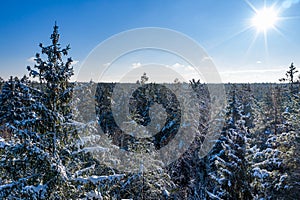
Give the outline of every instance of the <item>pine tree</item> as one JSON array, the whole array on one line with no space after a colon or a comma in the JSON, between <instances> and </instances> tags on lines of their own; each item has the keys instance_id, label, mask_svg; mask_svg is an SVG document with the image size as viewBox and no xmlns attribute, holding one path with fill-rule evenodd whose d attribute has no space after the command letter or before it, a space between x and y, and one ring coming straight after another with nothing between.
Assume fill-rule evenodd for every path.
<instances>
[{"instance_id":1,"label":"pine tree","mask_svg":"<svg viewBox=\"0 0 300 200\"><path fill-rule=\"evenodd\" d=\"M48 110L39 102L35 100L42 94L38 91L26 86L28 85L26 77L20 80L17 78L11 78L3 87L2 93L0 97L0 124L2 124L5 131L9 134L9 138L7 140L3 140L0 146L0 151L1 161L0 166L1 184L0 197L11 199L17 198L42 199L47 197L48 184L56 170L53 169L51 164L55 162L48 152L49 145L44 141L44 136L38 133L35 124L39 123L44 112Z\"/></svg>"},{"instance_id":2,"label":"pine tree","mask_svg":"<svg viewBox=\"0 0 300 200\"><path fill-rule=\"evenodd\" d=\"M299 157L300 153L300 136L299 132L300 128L299 124L300 116L299 111L300 103L299 98L292 96L291 99L284 101L286 102L285 109L282 115L284 119L282 126L286 127L276 139L277 148L280 153L279 156L282 161L282 167L283 169L281 175L277 180L275 184L275 188L277 192L277 196L283 198L296 199L300 192L299 186L300 180L300 170L300 161Z\"/></svg>"},{"instance_id":3,"label":"pine tree","mask_svg":"<svg viewBox=\"0 0 300 200\"><path fill-rule=\"evenodd\" d=\"M226 123L222 131L221 136L216 142L214 147L208 156L210 165L208 175L211 181L206 187L207 199L251 199L252 197L250 191L249 192L248 176L246 169L245 153L246 145L245 137L246 133L245 122L243 118L243 106L238 94L239 90L234 84L229 93L230 98L227 109Z\"/></svg>"},{"instance_id":4,"label":"pine tree","mask_svg":"<svg viewBox=\"0 0 300 200\"><path fill-rule=\"evenodd\" d=\"M40 43L42 54L46 55L45 61L40 54L36 54L36 64L33 69L27 67L30 72L30 76L39 78L39 83L35 84L30 84L25 76L22 80L12 79L3 87L1 98L0 118L5 130L12 136L6 140L1 139L1 189L0 197L7 198L46 199L73 199L81 197L85 198L87 194L86 191L94 190L96 186L86 188L85 190L78 190L78 186L86 184L79 181L80 176L84 175L93 170L96 162L92 157L80 148L79 137L76 125L72 119L71 104L72 96L72 84L68 81L73 74L73 70L71 66L72 59L68 58L66 62L62 61L62 56L68 54L69 46L62 50L58 42L59 38L58 27L55 23L53 34L51 36L52 44L45 47Z\"/></svg>"},{"instance_id":5,"label":"pine tree","mask_svg":"<svg viewBox=\"0 0 300 200\"><path fill-rule=\"evenodd\" d=\"M251 136L248 140L247 151L248 171L251 172L251 189L254 199L292 199L293 193L291 188L297 188L295 179L292 178L292 171L297 174L296 165L297 167L297 162L294 156L297 148L297 131L294 132L290 123L297 118L291 119L289 118L293 112L291 108L295 108L288 103L290 98L288 93L276 86L274 90L270 92L271 97L262 99L263 100L259 105L266 105L261 107L256 107L255 126L250 130ZM264 91L269 91L269 87L265 86ZM270 103L271 99L273 106L268 106Z\"/></svg>"},{"instance_id":6,"label":"pine tree","mask_svg":"<svg viewBox=\"0 0 300 200\"><path fill-rule=\"evenodd\" d=\"M295 93L297 91L298 93L297 87L296 89L294 85L298 82L295 79L295 77L298 72L298 71L292 62L290 66L289 65L289 69L286 73L286 78L283 78L279 79L279 81L284 82L288 81L290 85L290 89L291 93Z\"/></svg>"},{"instance_id":7,"label":"pine tree","mask_svg":"<svg viewBox=\"0 0 300 200\"><path fill-rule=\"evenodd\" d=\"M79 137L79 132L82 127L90 127L89 125L81 124L75 121L73 112L74 106L72 101L73 89L73 84L68 81L73 74L72 59L68 57L65 62L62 58L67 55L70 48L68 44L66 48L60 48L59 39L58 26L55 24L53 32L51 36L52 44L48 46L39 45L41 49L42 55L36 53L36 64L32 70L29 66L28 68L32 77L38 77L40 84L40 89L43 94L39 99L48 110L50 114L43 117L42 123L37 125L40 133L47 136L47 141L50 146L49 150L56 162L51 165L63 175L54 177L52 183L51 198L85 198L89 196L101 195L99 189L106 191L109 182L119 178L121 175L114 175L106 177L107 173L115 173L104 170L96 169L104 167L92 157L90 152L85 149L82 142ZM46 59L41 58L44 54ZM108 183L105 185L101 184L104 182ZM94 193L98 190L98 194Z\"/></svg>"}]
</instances>

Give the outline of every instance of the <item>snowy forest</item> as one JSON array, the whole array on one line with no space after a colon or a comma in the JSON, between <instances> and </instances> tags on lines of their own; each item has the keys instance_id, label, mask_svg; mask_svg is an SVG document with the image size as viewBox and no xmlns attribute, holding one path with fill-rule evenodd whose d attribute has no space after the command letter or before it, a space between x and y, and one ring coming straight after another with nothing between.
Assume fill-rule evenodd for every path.
<instances>
[{"instance_id":1,"label":"snowy forest","mask_svg":"<svg viewBox=\"0 0 300 200\"><path fill-rule=\"evenodd\" d=\"M161 199L198 200L211 199L216 200L225 199L258 199L263 200L272 199L299 199L300 195L300 111L300 78L296 67L293 63L287 67L287 73L278 78L282 83L225 84L226 98L226 105L223 109L222 119L224 124L218 138L207 155L199 156L200 147L209 122L206 110L209 110L209 96L206 84L195 80L185 83L174 82L173 85L185 85L193 89L199 96L200 108L199 106L200 117L194 140L188 149L176 160L164 168L158 166L151 171L130 172L114 169L92 151L101 151L101 147L93 148L102 138L97 129L101 129L109 135L116 127L109 116L110 112L100 103L108 100L107 95L114 84L108 84L104 89L94 82L79 83L69 81L73 74L72 59L67 57L71 46L60 47L58 26L54 25L50 46L39 45L41 52L35 55L35 66L27 66L28 76L11 78L7 80L1 79L0 110L0 199L120 199L144 199L157 200ZM82 116L91 114L87 109L83 114L77 108L88 104L96 105L97 118L92 121L79 120ZM91 96L94 102L83 100L74 101L73 95ZM161 136L151 141L158 148L164 142ZM112 143L118 146L121 135L110 136ZM137 83L146 86L148 79L145 73ZM147 146L137 146L137 151L147 151ZM134 141L129 138L130 143L121 147L127 150ZM87 88L98 88L96 95ZM109 126L103 127L103 120L108 120ZM166 134L173 132L171 127Z\"/></svg>"}]
</instances>

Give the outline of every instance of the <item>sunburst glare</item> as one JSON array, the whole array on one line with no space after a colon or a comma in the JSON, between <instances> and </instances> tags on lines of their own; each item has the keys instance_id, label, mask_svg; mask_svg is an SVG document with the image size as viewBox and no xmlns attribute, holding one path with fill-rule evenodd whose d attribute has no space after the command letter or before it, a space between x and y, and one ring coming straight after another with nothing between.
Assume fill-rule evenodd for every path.
<instances>
[{"instance_id":1,"label":"sunburst glare","mask_svg":"<svg viewBox=\"0 0 300 200\"><path fill-rule=\"evenodd\" d=\"M249 31L255 31L252 40L247 48L245 56L247 57L250 51L255 44L260 35L264 38L264 47L266 55L266 59L267 61L269 56L268 47L268 34L271 34L271 32L275 32L285 38L284 34L280 30L280 23L292 17L282 17L281 15L283 11L288 8L282 5L277 1L273 4L267 6L266 0L264 0L264 4L260 7L255 6L248 0L244 0L249 7L251 12L253 12L251 17L247 19L245 24L244 28L230 36L230 37L222 41L214 47L222 45L222 44L231 40Z\"/></svg>"},{"instance_id":2,"label":"sunburst glare","mask_svg":"<svg viewBox=\"0 0 300 200\"><path fill-rule=\"evenodd\" d=\"M253 4L248 0L244 0L249 7L249 17L245 19L244 27L218 43L212 48L216 48L238 37L243 34L248 32L252 32L252 39L245 52L244 58L247 59L250 54L253 47L257 45L258 39L263 39L264 42L262 44L265 51L265 55L261 59L265 60L267 64L269 60L269 51L270 37L272 34L276 34L280 36L286 40L289 40L286 35L282 32L283 28L283 23L288 20L300 19L300 16L286 16L286 12L294 3L287 1L281 2L277 0L274 0L272 4L268 4L266 0L263 1L263 5L258 6Z\"/></svg>"},{"instance_id":3,"label":"sunburst glare","mask_svg":"<svg viewBox=\"0 0 300 200\"><path fill-rule=\"evenodd\" d=\"M253 16L250 20L250 25L249 23L248 29L256 29L256 34L254 37L252 42L247 51L247 53L255 42L259 34L263 33L264 41L264 46L266 55L265 59L268 60L269 55L268 40L268 32L273 31L275 31L282 36L284 36L279 30L277 24L280 20L284 20L280 16L280 7L276 7L276 3L270 6L267 6L265 0L264 6L260 9L257 8L248 1L246 0L246 2L254 12Z\"/></svg>"},{"instance_id":4,"label":"sunburst glare","mask_svg":"<svg viewBox=\"0 0 300 200\"><path fill-rule=\"evenodd\" d=\"M259 10L255 10L255 15L252 19L252 26L256 27L259 32L265 32L269 29L271 28L275 28L277 22L279 18L278 15L278 11L277 11L272 7L264 7L263 9Z\"/></svg>"}]
</instances>

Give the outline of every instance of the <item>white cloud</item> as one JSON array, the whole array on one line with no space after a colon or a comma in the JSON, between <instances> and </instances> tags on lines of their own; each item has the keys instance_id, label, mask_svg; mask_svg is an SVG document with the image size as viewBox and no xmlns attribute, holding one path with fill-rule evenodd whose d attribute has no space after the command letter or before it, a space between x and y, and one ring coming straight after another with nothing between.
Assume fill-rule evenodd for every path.
<instances>
[{"instance_id":1,"label":"white cloud","mask_svg":"<svg viewBox=\"0 0 300 200\"><path fill-rule=\"evenodd\" d=\"M107 67L112 63L109 62L102 65L105 67Z\"/></svg>"},{"instance_id":2,"label":"white cloud","mask_svg":"<svg viewBox=\"0 0 300 200\"><path fill-rule=\"evenodd\" d=\"M174 64L170 67L176 68L180 68L184 67L184 65L177 63Z\"/></svg>"},{"instance_id":3,"label":"white cloud","mask_svg":"<svg viewBox=\"0 0 300 200\"><path fill-rule=\"evenodd\" d=\"M79 63L79 61L77 60L73 60L72 63L72 65L75 65Z\"/></svg>"},{"instance_id":4,"label":"white cloud","mask_svg":"<svg viewBox=\"0 0 300 200\"><path fill-rule=\"evenodd\" d=\"M141 67L143 65L139 62L135 63L132 63L132 68L135 69Z\"/></svg>"},{"instance_id":5,"label":"white cloud","mask_svg":"<svg viewBox=\"0 0 300 200\"><path fill-rule=\"evenodd\" d=\"M35 63L35 59L34 61L35 57L31 56L33 57L28 58L27 61L27 62L31 63Z\"/></svg>"},{"instance_id":6,"label":"white cloud","mask_svg":"<svg viewBox=\"0 0 300 200\"><path fill-rule=\"evenodd\" d=\"M204 56L206 57L203 57L201 61L203 62L204 61L212 61L212 58L208 56Z\"/></svg>"},{"instance_id":7,"label":"white cloud","mask_svg":"<svg viewBox=\"0 0 300 200\"><path fill-rule=\"evenodd\" d=\"M191 66L189 65L185 67L184 70L187 71L195 71L195 69Z\"/></svg>"},{"instance_id":8,"label":"white cloud","mask_svg":"<svg viewBox=\"0 0 300 200\"><path fill-rule=\"evenodd\" d=\"M255 62L258 64L260 64L263 63L259 60Z\"/></svg>"},{"instance_id":9,"label":"white cloud","mask_svg":"<svg viewBox=\"0 0 300 200\"><path fill-rule=\"evenodd\" d=\"M168 67L174 68L178 70L182 70L190 72L195 71L195 70L192 66L188 65L180 64L181 63L176 63L171 66Z\"/></svg>"},{"instance_id":10,"label":"white cloud","mask_svg":"<svg viewBox=\"0 0 300 200\"><path fill-rule=\"evenodd\" d=\"M282 2L281 6L286 9L290 8L293 4L298 4L300 1L300 0L286 0Z\"/></svg>"}]
</instances>

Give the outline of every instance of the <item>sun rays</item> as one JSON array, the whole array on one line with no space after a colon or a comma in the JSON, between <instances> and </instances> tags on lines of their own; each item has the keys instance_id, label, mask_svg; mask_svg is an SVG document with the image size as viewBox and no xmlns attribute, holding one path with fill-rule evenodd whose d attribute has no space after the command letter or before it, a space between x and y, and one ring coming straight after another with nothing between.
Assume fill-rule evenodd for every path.
<instances>
[{"instance_id":1,"label":"sun rays","mask_svg":"<svg viewBox=\"0 0 300 200\"><path fill-rule=\"evenodd\" d=\"M247 0L244 1L249 5L253 13L253 17L249 19L249 23L247 27L247 30L251 30L255 29L257 31L254 35L251 43L247 50L247 54L250 51L253 45L256 41L259 35L263 34L264 39L265 59L268 60L269 56L268 35L269 32L274 32L274 31L278 34L284 37L284 34L280 32L278 25L278 22L284 20L280 15L282 11L281 7L277 4L278 2L273 3L275 4L270 5L266 5L266 1L264 1L264 5L261 9L256 7Z\"/></svg>"},{"instance_id":2,"label":"sun rays","mask_svg":"<svg viewBox=\"0 0 300 200\"><path fill-rule=\"evenodd\" d=\"M286 12L293 4L287 6L285 2L279 1L275 1L271 4L267 4L267 1L265 0L264 1L263 5L256 5L252 4L249 0L244 0L247 5L249 9L248 18L240 19L244 21L244 27L227 38L220 43L213 47L215 48L230 41L235 38L241 37L245 34L252 34L252 39L250 39L248 47L246 47L245 52L245 59L252 53L252 48L257 45L261 38L262 39L261 44L264 49L265 53L261 59L268 62L269 58L269 45L273 41L269 41L272 35L278 35L284 39L288 40L282 28L283 23L287 20L295 19L299 19L300 16L286 16Z\"/></svg>"},{"instance_id":3,"label":"sun rays","mask_svg":"<svg viewBox=\"0 0 300 200\"><path fill-rule=\"evenodd\" d=\"M252 26L254 26L260 32L265 32L272 28L274 29L278 20L278 11L276 10L272 7L265 7L260 10L254 11L256 12L254 17L252 19Z\"/></svg>"}]
</instances>

